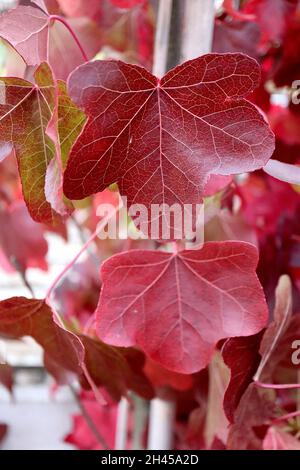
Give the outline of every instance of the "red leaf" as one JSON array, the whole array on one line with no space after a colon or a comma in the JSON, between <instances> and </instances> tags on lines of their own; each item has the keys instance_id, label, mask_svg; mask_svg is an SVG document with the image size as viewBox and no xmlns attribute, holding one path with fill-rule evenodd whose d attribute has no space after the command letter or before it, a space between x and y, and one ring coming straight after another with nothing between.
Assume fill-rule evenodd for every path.
<instances>
[{"instance_id":1,"label":"red leaf","mask_svg":"<svg viewBox=\"0 0 300 470\"><path fill-rule=\"evenodd\" d=\"M43 300L27 299L23 297L14 297L0 302L0 333L8 336L20 338L26 335L31 336L41 345L52 359L61 364L67 369L77 373L80 369L80 364L82 364L84 359L84 350L82 345L76 336L59 326L53 319L53 313Z\"/></svg>"},{"instance_id":2,"label":"red leaf","mask_svg":"<svg viewBox=\"0 0 300 470\"><path fill-rule=\"evenodd\" d=\"M244 99L259 83L260 71L256 61L241 54L210 54L187 62L170 71L160 80L142 68L117 61L97 61L81 66L71 74L68 85L71 98L85 111L89 119L73 147L64 177L64 192L70 199L80 199L96 192L102 191L113 182L118 182L121 194L127 196L129 205L139 203L149 206L154 203L179 204L201 202L207 180L210 174L228 175L257 169L266 164L273 151L274 145L273 135L263 117L254 106Z\"/></svg>"},{"instance_id":3,"label":"red leaf","mask_svg":"<svg viewBox=\"0 0 300 470\"><path fill-rule=\"evenodd\" d=\"M47 240L45 240L43 227L32 220L24 203L20 201L13 204L8 208L0 210L0 237L1 249L12 267L19 270L24 271L29 267L36 267L47 271L46 255L48 250Z\"/></svg>"},{"instance_id":4,"label":"red leaf","mask_svg":"<svg viewBox=\"0 0 300 470\"><path fill-rule=\"evenodd\" d=\"M223 405L226 416L230 422L234 422L234 413L238 405L243 394L252 380L253 376L256 371L261 359L261 357L258 352L262 334L258 332L258 334L246 337L247 338L232 338L227 341L222 351L224 361L231 371L231 375L230 382L225 392Z\"/></svg>"},{"instance_id":5,"label":"red leaf","mask_svg":"<svg viewBox=\"0 0 300 470\"><path fill-rule=\"evenodd\" d=\"M138 5L145 3L145 0L110 0L113 5L120 8L127 9L132 8Z\"/></svg>"},{"instance_id":6,"label":"red leaf","mask_svg":"<svg viewBox=\"0 0 300 470\"><path fill-rule=\"evenodd\" d=\"M184 251L176 254L154 251L131 251L116 255L104 263L101 271L103 286L97 311L98 333L101 339L109 344L124 346L138 345L146 354L166 368L183 373L193 373L205 367L208 363L219 340L226 337L251 335L264 328L267 318L267 309L263 293L255 273L258 255L255 247L247 243L239 242L214 242L205 244L200 251Z\"/></svg>"},{"instance_id":7,"label":"red leaf","mask_svg":"<svg viewBox=\"0 0 300 470\"><path fill-rule=\"evenodd\" d=\"M95 339L82 335L78 335L83 344L85 349L85 362L89 372L95 384L104 386L112 398L117 401L130 389L134 391L146 399L152 398L153 394L152 388L142 371L144 366L145 359L143 354L139 351L129 348L117 348L109 346ZM87 382L85 388L89 388Z\"/></svg>"},{"instance_id":8,"label":"red leaf","mask_svg":"<svg viewBox=\"0 0 300 470\"><path fill-rule=\"evenodd\" d=\"M108 391L115 399L119 399L121 395L126 393L129 387L147 398L151 398L152 392L150 385L141 372L144 364L143 355L137 351L129 351L111 347L83 335L76 335L58 325L53 317L53 313L48 305L42 300L27 299L22 297L15 297L0 302L0 333L16 338L20 338L24 336L31 336L40 344L51 361L51 370L54 370L54 365L75 373L88 389L92 380L95 385L107 386ZM85 382L87 372L89 376L89 383Z\"/></svg>"}]
</instances>

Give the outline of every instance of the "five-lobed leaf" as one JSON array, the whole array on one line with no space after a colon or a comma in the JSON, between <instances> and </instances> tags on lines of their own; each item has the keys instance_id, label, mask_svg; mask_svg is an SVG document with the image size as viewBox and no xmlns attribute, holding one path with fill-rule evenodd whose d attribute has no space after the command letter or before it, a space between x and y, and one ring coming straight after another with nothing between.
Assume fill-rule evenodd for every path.
<instances>
[{"instance_id":1,"label":"five-lobed leaf","mask_svg":"<svg viewBox=\"0 0 300 470\"><path fill-rule=\"evenodd\" d=\"M257 169L265 165L274 150L274 137L262 114L250 103L244 99L260 82L260 69L256 61L242 54L209 54L184 63L169 72L160 80L143 68L118 61L97 61L80 66L70 76L68 82L69 94L76 104L84 110L88 117L88 121L72 149L64 178L64 192L71 199L80 199L102 190L112 183L117 182L122 195L127 196L129 204L143 204L148 207L152 204L193 204L201 202L206 182L211 174L228 175Z\"/></svg>"},{"instance_id":2,"label":"five-lobed leaf","mask_svg":"<svg viewBox=\"0 0 300 470\"><path fill-rule=\"evenodd\" d=\"M156 251L144 251L136 250L115 255L104 263L101 271L103 286L96 312L98 336L106 343L118 346L139 346L148 356L168 369L184 373L194 373L205 367L208 363L219 340L227 337L252 335L261 330L266 324L268 313L262 289L255 273L258 257L256 248L248 243L240 242L208 242L201 250L183 251L176 254Z\"/></svg>"}]
</instances>

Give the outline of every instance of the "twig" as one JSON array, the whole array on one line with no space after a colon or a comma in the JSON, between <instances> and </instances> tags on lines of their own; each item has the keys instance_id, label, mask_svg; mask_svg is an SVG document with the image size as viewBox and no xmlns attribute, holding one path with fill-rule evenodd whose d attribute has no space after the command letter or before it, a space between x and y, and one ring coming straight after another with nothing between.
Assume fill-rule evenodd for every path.
<instances>
[{"instance_id":1,"label":"twig","mask_svg":"<svg viewBox=\"0 0 300 470\"><path fill-rule=\"evenodd\" d=\"M96 229L86 242L84 244L76 255L65 267L60 273L54 280L48 289L46 296L46 302L48 302L53 291L56 286L73 265L75 264L78 259L95 239L108 222L119 210L121 206L118 206L115 210L101 221L98 225Z\"/></svg>"},{"instance_id":2,"label":"twig","mask_svg":"<svg viewBox=\"0 0 300 470\"><path fill-rule=\"evenodd\" d=\"M13 259L12 262L15 268L18 272L21 278L24 285L28 290L33 298L35 298L35 296L34 291L27 278L26 273L21 267L17 259Z\"/></svg>"},{"instance_id":3,"label":"twig","mask_svg":"<svg viewBox=\"0 0 300 470\"><path fill-rule=\"evenodd\" d=\"M70 218L72 221L77 230L81 243L84 244L86 243L88 239L83 232L81 225L79 223L74 215L71 215ZM98 268L99 265L98 260L91 248L93 247L88 247L87 250L87 252L96 268Z\"/></svg>"},{"instance_id":4,"label":"twig","mask_svg":"<svg viewBox=\"0 0 300 470\"><path fill-rule=\"evenodd\" d=\"M259 387L261 388L272 389L295 389L300 389L300 383L282 384L277 384L265 383L258 381L254 381L254 384Z\"/></svg>"},{"instance_id":5,"label":"twig","mask_svg":"<svg viewBox=\"0 0 300 470\"><path fill-rule=\"evenodd\" d=\"M272 424L275 424L279 422L291 419L300 416L300 411L295 411L281 416L273 420L272 419Z\"/></svg>"}]
</instances>

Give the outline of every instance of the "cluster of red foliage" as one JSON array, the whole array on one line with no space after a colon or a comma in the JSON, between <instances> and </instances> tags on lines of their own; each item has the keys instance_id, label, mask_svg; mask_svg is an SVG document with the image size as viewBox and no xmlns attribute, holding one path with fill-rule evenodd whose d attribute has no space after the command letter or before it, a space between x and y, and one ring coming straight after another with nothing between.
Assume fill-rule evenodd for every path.
<instances>
[{"instance_id":1,"label":"cluster of red foliage","mask_svg":"<svg viewBox=\"0 0 300 470\"><path fill-rule=\"evenodd\" d=\"M80 383L82 405L92 418L97 431L93 433L83 415L74 417L74 431L65 439L83 449L104 448L96 433L103 436L109 448L113 446L118 401L131 391L147 400L157 397L175 401L174 449L300 449L299 358L295 345L300 339L300 214L299 179L300 147L300 107L297 103L295 81L300 79L300 2L296 0L244 0L239 11L227 0L216 14L212 53L183 63L159 79L151 74L155 17L155 9L151 0L108 0L102 1L34 0L25 2L0 16L0 35L7 43L6 77L1 78L0 131L0 266L9 273L17 269L26 281L27 268L48 269L46 232L53 231L67 241L70 216L92 235L81 251L93 243L93 253L75 267L76 257L50 287L46 299L16 297L0 301L0 336L19 338L29 334L44 348L45 366L59 384ZM201 249L185 250L176 242L112 240L103 242L97 239L97 206L108 201L119 211L119 193L132 204L197 204L205 200L205 243ZM0 366L0 382L12 389L11 372L8 366ZM130 448L133 420L129 420L128 444ZM0 437L7 430L0 424ZM282 105L273 99L280 94ZM98 60L90 61L98 53Z\"/></svg>"}]
</instances>

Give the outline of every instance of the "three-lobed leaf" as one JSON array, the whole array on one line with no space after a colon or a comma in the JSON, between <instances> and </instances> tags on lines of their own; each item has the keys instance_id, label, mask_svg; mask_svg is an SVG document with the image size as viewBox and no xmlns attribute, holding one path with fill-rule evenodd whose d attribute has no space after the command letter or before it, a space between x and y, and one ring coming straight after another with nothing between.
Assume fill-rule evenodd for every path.
<instances>
[{"instance_id":1,"label":"three-lobed leaf","mask_svg":"<svg viewBox=\"0 0 300 470\"><path fill-rule=\"evenodd\" d=\"M255 273L258 257L256 248L248 243L240 242L209 242L201 250L185 251L174 254L157 251L145 251L135 250L115 255L103 264L101 272L103 285L97 310L97 330L100 338L106 343L118 346L139 346L148 356L168 369L184 373L194 373L205 367L211 358L218 341L223 338L256 334L265 326L268 314L263 292Z\"/></svg>"}]
</instances>

